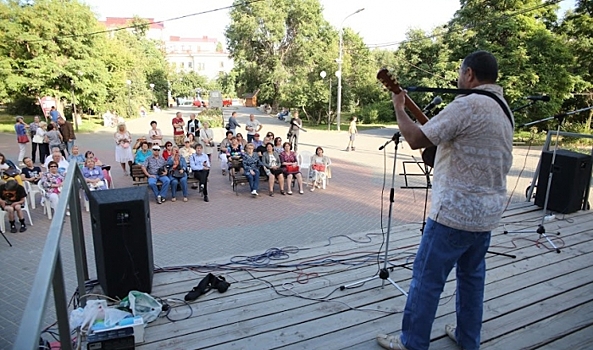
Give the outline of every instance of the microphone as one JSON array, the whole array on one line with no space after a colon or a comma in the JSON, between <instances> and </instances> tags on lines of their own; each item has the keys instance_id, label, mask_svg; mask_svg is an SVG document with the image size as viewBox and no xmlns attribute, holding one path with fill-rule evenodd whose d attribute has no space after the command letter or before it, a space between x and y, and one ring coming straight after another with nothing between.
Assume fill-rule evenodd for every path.
<instances>
[{"instance_id":1,"label":"microphone","mask_svg":"<svg viewBox=\"0 0 593 350\"><path fill-rule=\"evenodd\" d=\"M424 107L423 112L427 112L431 110L437 106L438 105L442 103L442 99L440 96L436 96L428 105Z\"/></svg>"},{"instance_id":2,"label":"microphone","mask_svg":"<svg viewBox=\"0 0 593 350\"><path fill-rule=\"evenodd\" d=\"M529 96L525 98L525 99L533 101L539 101L546 102L550 101L550 97L546 95L543 95L539 96Z\"/></svg>"},{"instance_id":3,"label":"microphone","mask_svg":"<svg viewBox=\"0 0 593 350\"><path fill-rule=\"evenodd\" d=\"M379 150L383 150L387 145L393 141L395 141L397 145L399 142L399 140L401 136L401 134L398 130L397 132L395 132L391 139L386 142L386 143L379 148Z\"/></svg>"}]
</instances>

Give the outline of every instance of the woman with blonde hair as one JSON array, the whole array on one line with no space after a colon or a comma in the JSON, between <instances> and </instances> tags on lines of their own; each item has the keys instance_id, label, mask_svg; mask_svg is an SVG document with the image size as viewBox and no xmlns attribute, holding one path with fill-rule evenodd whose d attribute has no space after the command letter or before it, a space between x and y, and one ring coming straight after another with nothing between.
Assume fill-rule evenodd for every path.
<instances>
[{"instance_id":1,"label":"woman with blonde hair","mask_svg":"<svg viewBox=\"0 0 593 350\"><path fill-rule=\"evenodd\" d=\"M117 126L117 130L114 134L115 148L115 158L116 162L120 163L121 167L124 172L124 176L128 176L128 172L126 170L126 164L128 162L130 174L132 170L132 165L134 160L134 156L132 152L132 144L131 146L132 136L127 130L125 123L119 123Z\"/></svg>"},{"instance_id":2,"label":"woman with blonde hair","mask_svg":"<svg viewBox=\"0 0 593 350\"><path fill-rule=\"evenodd\" d=\"M45 135L47 131L47 123L44 121L39 121L39 125L33 138L33 143L37 144L39 149L39 163L43 164L45 160L49 155L49 144L45 140ZM35 164L35 158L33 155L32 159Z\"/></svg>"}]
</instances>

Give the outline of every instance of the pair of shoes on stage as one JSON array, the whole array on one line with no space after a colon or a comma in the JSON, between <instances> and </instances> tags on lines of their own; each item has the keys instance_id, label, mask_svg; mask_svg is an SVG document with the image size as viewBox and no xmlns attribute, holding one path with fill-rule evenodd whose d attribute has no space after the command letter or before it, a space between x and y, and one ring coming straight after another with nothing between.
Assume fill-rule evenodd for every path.
<instances>
[{"instance_id":1,"label":"pair of shoes on stage","mask_svg":"<svg viewBox=\"0 0 593 350\"><path fill-rule=\"evenodd\" d=\"M386 349L408 350L401 341L400 335L395 335L377 334L377 341L380 346ZM452 340L457 344L457 341L455 336L456 326L449 324L445 326L445 331L448 337Z\"/></svg>"},{"instance_id":2,"label":"pair of shoes on stage","mask_svg":"<svg viewBox=\"0 0 593 350\"><path fill-rule=\"evenodd\" d=\"M206 293L212 289L217 289L221 294L227 291L230 285L222 276L216 276L211 273L207 273L209 274L201 280L199 284L190 291L185 297L185 301L194 301L200 296Z\"/></svg>"}]
</instances>

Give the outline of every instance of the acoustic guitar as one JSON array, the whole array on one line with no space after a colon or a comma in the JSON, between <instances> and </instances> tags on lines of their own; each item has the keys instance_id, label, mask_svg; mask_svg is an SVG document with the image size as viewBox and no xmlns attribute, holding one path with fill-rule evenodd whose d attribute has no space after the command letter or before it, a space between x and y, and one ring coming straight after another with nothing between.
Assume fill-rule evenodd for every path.
<instances>
[{"instance_id":1,"label":"acoustic guitar","mask_svg":"<svg viewBox=\"0 0 593 350\"><path fill-rule=\"evenodd\" d=\"M396 78L385 68L382 69L377 72L377 79L390 91L396 94L403 92ZM429 120L422 111L410 97L406 93L405 100L405 106L419 123L423 125ZM425 164L433 168L436 152L436 146L432 146L422 150L422 158Z\"/></svg>"}]
</instances>

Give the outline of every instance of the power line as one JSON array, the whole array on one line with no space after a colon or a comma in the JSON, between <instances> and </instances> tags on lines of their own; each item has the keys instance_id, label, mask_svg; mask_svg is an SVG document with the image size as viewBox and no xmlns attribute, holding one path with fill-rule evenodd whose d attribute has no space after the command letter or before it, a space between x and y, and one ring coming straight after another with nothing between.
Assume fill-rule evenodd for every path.
<instances>
[{"instance_id":1,"label":"power line","mask_svg":"<svg viewBox=\"0 0 593 350\"><path fill-rule=\"evenodd\" d=\"M26 42L30 43L56 40L60 40L66 38L71 38L91 36L95 35L108 33L113 32L140 27L145 25L149 26L153 24L161 24L165 22L169 22L191 17L215 12L232 9L232 8L240 6L248 5L259 2L263 1L265 0L251 0L249 1L245 1L239 4L235 4L228 6L199 12L180 16L158 21L150 21L137 25L132 24L127 26L86 33L78 34L63 35L52 38L31 40Z\"/></svg>"}]
</instances>

